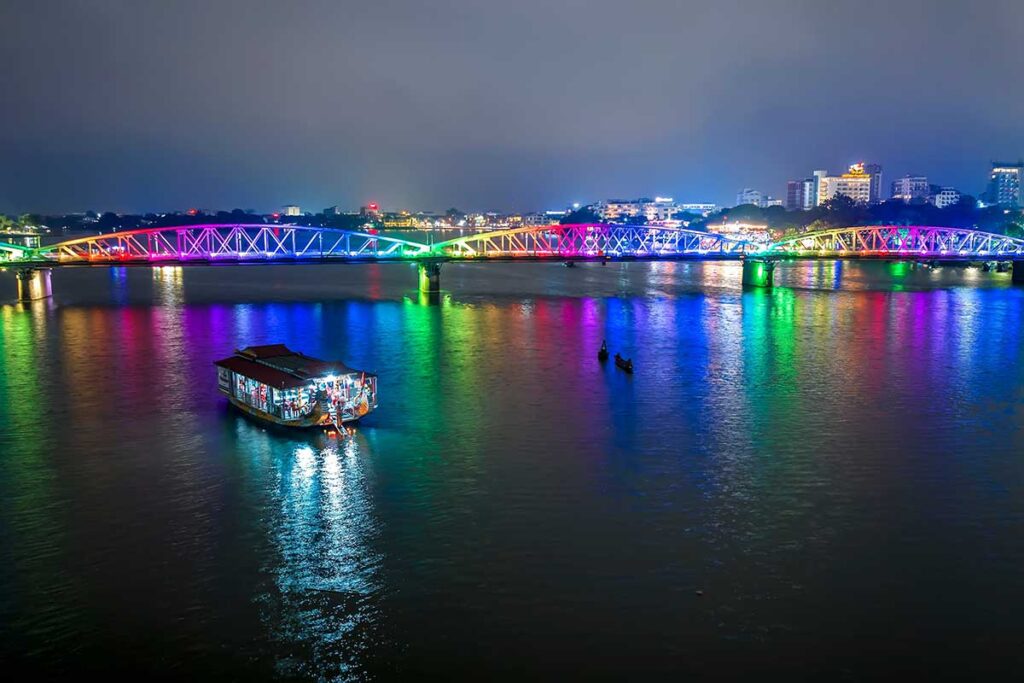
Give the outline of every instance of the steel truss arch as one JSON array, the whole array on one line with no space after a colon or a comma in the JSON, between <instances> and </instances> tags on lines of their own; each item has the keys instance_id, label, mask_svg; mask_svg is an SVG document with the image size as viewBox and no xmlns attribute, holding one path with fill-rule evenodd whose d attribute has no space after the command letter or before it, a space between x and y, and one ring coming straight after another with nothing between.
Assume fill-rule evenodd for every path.
<instances>
[{"instance_id":1,"label":"steel truss arch","mask_svg":"<svg viewBox=\"0 0 1024 683\"><path fill-rule=\"evenodd\" d=\"M312 260L405 260L425 254L430 249L427 245L392 237L355 231L293 225L238 224L234 225L203 225L148 228L80 238L26 251L22 259L60 264L109 264L129 262L149 263L170 262L233 262L237 263Z\"/></svg>"},{"instance_id":2,"label":"steel truss arch","mask_svg":"<svg viewBox=\"0 0 1024 683\"><path fill-rule=\"evenodd\" d=\"M524 227L469 235L435 244L432 250L435 255L450 258L556 258L560 259L633 257L638 258L737 257L754 249L752 244L717 234L671 227L597 224L572 224Z\"/></svg>"},{"instance_id":3,"label":"steel truss arch","mask_svg":"<svg viewBox=\"0 0 1024 683\"><path fill-rule=\"evenodd\" d=\"M927 258L932 259L1007 258L1024 256L1024 240L972 229L923 226L891 226L860 226L810 232L769 245L761 254L785 257L866 258Z\"/></svg>"},{"instance_id":4,"label":"steel truss arch","mask_svg":"<svg viewBox=\"0 0 1024 683\"><path fill-rule=\"evenodd\" d=\"M19 245L4 242L0 242L0 262L5 261L10 261L22 259L27 252L31 251L31 248Z\"/></svg>"}]
</instances>

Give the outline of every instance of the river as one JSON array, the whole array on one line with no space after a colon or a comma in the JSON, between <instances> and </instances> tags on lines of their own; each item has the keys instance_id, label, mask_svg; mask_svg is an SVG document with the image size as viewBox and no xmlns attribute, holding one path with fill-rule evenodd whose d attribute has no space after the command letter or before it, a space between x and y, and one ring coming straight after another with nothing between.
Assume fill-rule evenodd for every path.
<instances>
[{"instance_id":1,"label":"river","mask_svg":"<svg viewBox=\"0 0 1024 683\"><path fill-rule=\"evenodd\" d=\"M896 672L976 676L1018 670L1024 659L1020 615L1024 597L1024 292L1004 275L963 268L915 269L903 264L780 264L774 290L742 291L738 263L444 265L440 303L420 302L411 265L370 265L56 269L52 301L16 305L13 272L0 273L0 645L4 660L54 674L112 670L138 675L354 680L420 675L525 678L772 674L860 677ZM348 438L268 430L231 410L217 392L213 362L240 346L273 342L379 373L380 407ZM602 339L636 364L632 377L595 360Z\"/></svg>"}]
</instances>

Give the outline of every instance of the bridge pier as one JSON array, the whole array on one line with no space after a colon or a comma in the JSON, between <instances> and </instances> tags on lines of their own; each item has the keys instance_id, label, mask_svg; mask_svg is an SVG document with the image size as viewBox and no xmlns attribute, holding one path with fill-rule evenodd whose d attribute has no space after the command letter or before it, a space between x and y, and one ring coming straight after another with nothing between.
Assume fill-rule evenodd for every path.
<instances>
[{"instance_id":1,"label":"bridge pier","mask_svg":"<svg viewBox=\"0 0 1024 683\"><path fill-rule=\"evenodd\" d=\"M18 293L18 301L27 302L52 297L51 276L51 270L47 268L18 268L16 274Z\"/></svg>"},{"instance_id":2,"label":"bridge pier","mask_svg":"<svg viewBox=\"0 0 1024 683\"><path fill-rule=\"evenodd\" d=\"M419 291L424 293L435 294L440 292L440 281L441 263L436 261L418 263L419 286Z\"/></svg>"},{"instance_id":3,"label":"bridge pier","mask_svg":"<svg viewBox=\"0 0 1024 683\"><path fill-rule=\"evenodd\" d=\"M773 287L773 276L776 263L772 260L766 259L744 259L742 263L742 283L744 287L756 287L769 288Z\"/></svg>"},{"instance_id":4,"label":"bridge pier","mask_svg":"<svg viewBox=\"0 0 1024 683\"><path fill-rule=\"evenodd\" d=\"M1014 260L1012 270L1012 283L1015 284L1024 285L1024 260Z\"/></svg>"}]
</instances>

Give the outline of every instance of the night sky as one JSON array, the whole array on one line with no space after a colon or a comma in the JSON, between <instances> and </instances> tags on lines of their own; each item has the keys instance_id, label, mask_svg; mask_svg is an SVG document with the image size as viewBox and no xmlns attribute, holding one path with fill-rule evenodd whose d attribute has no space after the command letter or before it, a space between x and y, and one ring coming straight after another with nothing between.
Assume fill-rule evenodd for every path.
<instances>
[{"instance_id":1,"label":"night sky","mask_svg":"<svg viewBox=\"0 0 1024 683\"><path fill-rule=\"evenodd\" d=\"M288 202L312 211L336 204L349 209L374 200L388 209L536 210L611 197L670 195L678 200L732 203L738 188L752 187L783 196L786 181L823 167L838 172L857 159L883 163L887 180L911 171L973 194L982 191L990 160L1024 157L1024 1L1002 1L665 1L465 0L151 1L0 0L0 212L157 211L188 208L273 210Z\"/></svg>"}]
</instances>

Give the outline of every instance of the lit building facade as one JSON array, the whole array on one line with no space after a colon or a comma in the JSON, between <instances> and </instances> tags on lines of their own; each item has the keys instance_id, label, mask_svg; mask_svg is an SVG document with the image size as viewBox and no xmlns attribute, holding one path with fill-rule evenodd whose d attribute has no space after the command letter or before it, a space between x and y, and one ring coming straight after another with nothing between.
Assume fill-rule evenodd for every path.
<instances>
[{"instance_id":1,"label":"lit building facade","mask_svg":"<svg viewBox=\"0 0 1024 683\"><path fill-rule=\"evenodd\" d=\"M873 195L874 176L866 172L864 164L860 163L849 166L848 172L840 176L830 176L824 171L814 171L817 182L817 204L820 205L840 195L845 196L858 203L869 204Z\"/></svg>"},{"instance_id":2,"label":"lit building facade","mask_svg":"<svg viewBox=\"0 0 1024 683\"><path fill-rule=\"evenodd\" d=\"M926 176L906 175L891 182L891 198L897 200L908 202L915 199L927 199L931 193L931 187Z\"/></svg>"},{"instance_id":3,"label":"lit building facade","mask_svg":"<svg viewBox=\"0 0 1024 683\"><path fill-rule=\"evenodd\" d=\"M737 193L736 198L736 206L751 204L760 207L764 197L760 191L748 188L744 188Z\"/></svg>"},{"instance_id":4,"label":"lit building facade","mask_svg":"<svg viewBox=\"0 0 1024 683\"><path fill-rule=\"evenodd\" d=\"M961 193L953 187L946 187L935 193L932 199L935 206L940 209L955 205L961 200Z\"/></svg>"},{"instance_id":5,"label":"lit building facade","mask_svg":"<svg viewBox=\"0 0 1024 683\"><path fill-rule=\"evenodd\" d=\"M382 222L384 228L393 229L415 229L420 227L420 223L418 219L406 210L398 213L389 213L384 215Z\"/></svg>"},{"instance_id":6,"label":"lit building facade","mask_svg":"<svg viewBox=\"0 0 1024 683\"><path fill-rule=\"evenodd\" d=\"M766 243L770 241L770 231L767 225L761 224L754 224L742 222L724 222L716 224L708 224L706 228L708 232L725 235L734 238L748 240L755 242Z\"/></svg>"},{"instance_id":7,"label":"lit building facade","mask_svg":"<svg viewBox=\"0 0 1024 683\"><path fill-rule=\"evenodd\" d=\"M989 182L987 197L989 203L1008 208L1017 208L1021 206L1021 177L1024 172L1024 162L1010 163L993 162Z\"/></svg>"},{"instance_id":8,"label":"lit building facade","mask_svg":"<svg viewBox=\"0 0 1024 683\"><path fill-rule=\"evenodd\" d=\"M882 166L879 164L865 164L861 163L859 165L864 173L871 177L869 203L876 204L881 202L883 198L882 189Z\"/></svg>"},{"instance_id":9,"label":"lit building facade","mask_svg":"<svg viewBox=\"0 0 1024 683\"><path fill-rule=\"evenodd\" d=\"M817 201L816 178L804 178L804 179L788 181L787 186L787 193L785 206L788 211L809 210L815 206Z\"/></svg>"},{"instance_id":10,"label":"lit building facade","mask_svg":"<svg viewBox=\"0 0 1024 683\"><path fill-rule=\"evenodd\" d=\"M288 216L298 216L302 215L301 207L297 205L285 205L283 208L283 215Z\"/></svg>"},{"instance_id":11,"label":"lit building facade","mask_svg":"<svg viewBox=\"0 0 1024 683\"><path fill-rule=\"evenodd\" d=\"M594 211L605 221L614 222L627 222L632 218L643 217L648 223L663 222L669 220L681 210L671 197L657 197L653 199L645 198L633 200L604 200L596 203L593 207Z\"/></svg>"},{"instance_id":12,"label":"lit building facade","mask_svg":"<svg viewBox=\"0 0 1024 683\"><path fill-rule=\"evenodd\" d=\"M683 202L676 205L680 213L681 212L699 214L705 216L717 210L717 205L713 203L692 203Z\"/></svg>"},{"instance_id":13,"label":"lit building facade","mask_svg":"<svg viewBox=\"0 0 1024 683\"><path fill-rule=\"evenodd\" d=\"M594 205L595 212L605 221L617 221L636 216L640 214L640 207L638 202L625 200L602 200Z\"/></svg>"}]
</instances>

